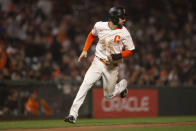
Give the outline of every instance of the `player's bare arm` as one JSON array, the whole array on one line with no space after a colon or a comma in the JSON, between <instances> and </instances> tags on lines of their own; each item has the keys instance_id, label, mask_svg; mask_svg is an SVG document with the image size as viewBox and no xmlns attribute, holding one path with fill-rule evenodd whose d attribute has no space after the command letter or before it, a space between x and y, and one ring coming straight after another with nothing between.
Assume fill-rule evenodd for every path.
<instances>
[{"instance_id":1,"label":"player's bare arm","mask_svg":"<svg viewBox=\"0 0 196 131\"><path fill-rule=\"evenodd\" d=\"M86 59L87 55L87 51L83 51L78 59L79 64L80 63L82 58L85 57Z\"/></svg>"},{"instance_id":2,"label":"player's bare arm","mask_svg":"<svg viewBox=\"0 0 196 131\"><path fill-rule=\"evenodd\" d=\"M78 62L81 62L81 60L84 56L86 59L87 55L87 52L93 41L94 41L95 37L92 33L93 32L90 32L87 38L84 46L83 51L78 59Z\"/></svg>"}]
</instances>

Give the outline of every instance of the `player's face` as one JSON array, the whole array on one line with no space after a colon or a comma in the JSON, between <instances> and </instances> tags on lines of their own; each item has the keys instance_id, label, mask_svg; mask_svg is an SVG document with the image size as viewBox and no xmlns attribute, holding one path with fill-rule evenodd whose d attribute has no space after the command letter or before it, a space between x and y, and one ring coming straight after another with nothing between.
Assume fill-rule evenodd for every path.
<instances>
[{"instance_id":1,"label":"player's face","mask_svg":"<svg viewBox=\"0 0 196 131\"><path fill-rule=\"evenodd\" d=\"M119 23L117 23L121 26L123 26L125 24L126 20L126 16L121 17L123 18L119 18ZM123 8L124 14L126 14L126 10L124 9Z\"/></svg>"}]
</instances>

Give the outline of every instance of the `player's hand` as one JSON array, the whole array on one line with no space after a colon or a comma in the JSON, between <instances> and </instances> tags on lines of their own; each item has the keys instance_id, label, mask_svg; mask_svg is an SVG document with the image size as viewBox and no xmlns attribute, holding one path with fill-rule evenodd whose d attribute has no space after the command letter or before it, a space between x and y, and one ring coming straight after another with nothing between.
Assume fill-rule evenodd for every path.
<instances>
[{"instance_id":1,"label":"player's hand","mask_svg":"<svg viewBox=\"0 0 196 131\"><path fill-rule=\"evenodd\" d=\"M109 57L108 55L108 59L111 63L113 60L111 54Z\"/></svg>"},{"instance_id":2,"label":"player's hand","mask_svg":"<svg viewBox=\"0 0 196 131\"><path fill-rule=\"evenodd\" d=\"M122 62L122 59L117 60L113 60L112 55L108 56L109 63L113 63L113 64Z\"/></svg>"},{"instance_id":3,"label":"player's hand","mask_svg":"<svg viewBox=\"0 0 196 131\"><path fill-rule=\"evenodd\" d=\"M82 58L85 57L86 59L87 55L87 52L85 51L83 51L78 59L79 64L80 63Z\"/></svg>"}]
</instances>

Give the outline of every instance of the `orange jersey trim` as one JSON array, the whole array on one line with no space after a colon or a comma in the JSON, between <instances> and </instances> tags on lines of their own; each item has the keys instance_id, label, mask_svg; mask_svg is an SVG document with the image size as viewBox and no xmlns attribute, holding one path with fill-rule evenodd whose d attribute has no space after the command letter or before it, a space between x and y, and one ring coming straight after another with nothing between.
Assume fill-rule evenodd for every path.
<instances>
[{"instance_id":1,"label":"orange jersey trim","mask_svg":"<svg viewBox=\"0 0 196 131\"><path fill-rule=\"evenodd\" d=\"M83 51L88 51L88 50L95 38L95 36L91 33L93 32L90 32L87 38L84 46Z\"/></svg>"},{"instance_id":2,"label":"orange jersey trim","mask_svg":"<svg viewBox=\"0 0 196 131\"><path fill-rule=\"evenodd\" d=\"M134 53L130 50L126 50L121 52L122 58L125 58L132 55Z\"/></svg>"}]
</instances>

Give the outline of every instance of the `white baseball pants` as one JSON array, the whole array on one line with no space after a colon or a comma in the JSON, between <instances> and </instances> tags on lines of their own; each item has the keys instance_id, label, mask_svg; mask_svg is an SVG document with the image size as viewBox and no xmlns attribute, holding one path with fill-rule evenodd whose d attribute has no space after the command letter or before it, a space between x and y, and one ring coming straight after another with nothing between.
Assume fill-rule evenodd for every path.
<instances>
[{"instance_id":1,"label":"white baseball pants","mask_svg":"<svg viewBox=\"0 0 196 131\"><path fill-rule=\"evenodd\" d=\"M74 116L76 118L78 117L78 113L79 109L82 104L83 103L88 91L93 85L94 83L102 77L103 82L104 96L106 99L111 98L122 92L127 86L127 81L124 79L120 81L120 82L116 84L118 77L118 66L114 66L106 65L102 62L100 61L98 57L95 57L84 78L83 82L80 87L78 92L73 102L72 106L70 110L70 115Z\"/></svg>"}]
</instances>

